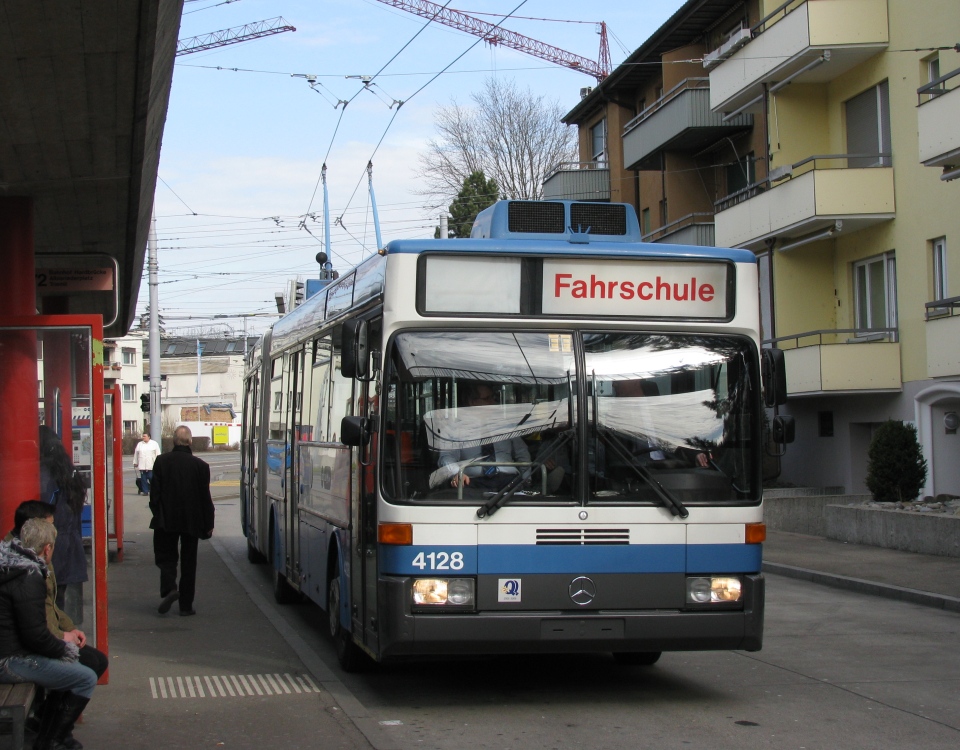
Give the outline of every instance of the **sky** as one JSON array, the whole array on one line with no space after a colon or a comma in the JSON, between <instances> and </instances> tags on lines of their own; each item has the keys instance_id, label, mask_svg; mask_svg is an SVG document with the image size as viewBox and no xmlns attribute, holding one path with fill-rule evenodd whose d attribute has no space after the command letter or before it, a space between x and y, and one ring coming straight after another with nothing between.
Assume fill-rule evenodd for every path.
<instances>
[{"instance_id":1,"label":"sky","mask_svg":"<svg viewBox=\"0 0 960 750\"><path fill-rule=\"evenodd\" d=\"M262 332L276 320L275 292L283 291L290 279L318 276L316 253L324 249L323 195L319 183L322 164L327 164L333 266L342 272L377 250L365 169L373 161L373 181L383 240L432 237L443 205L424 195L419 158L434 132L436 110L455 102L466 106L488 77L510 80L568 111L579 101L580 88L594 84L592 77L507 48L489 46L477 38L374 0L185 0L179 39L280 17L297 30L177 58L162 146L155 200L159 267L159 307L169 334ZM503 27L590 59L599 59L598 20L607 22L614 67L647 39L681 4L682 0L613 0L595 5L565 0L455 0L448 5L496 25L507 14ZM143 277L138 313L147 307L148 285ZM359 76L376 76L366 89Z\"/></svg>"}]
</instances>

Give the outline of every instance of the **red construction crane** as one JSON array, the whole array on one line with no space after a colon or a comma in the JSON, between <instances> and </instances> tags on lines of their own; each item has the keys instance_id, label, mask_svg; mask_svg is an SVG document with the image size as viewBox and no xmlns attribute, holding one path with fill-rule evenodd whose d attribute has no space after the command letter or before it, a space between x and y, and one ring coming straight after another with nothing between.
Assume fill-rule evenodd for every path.
<instances>
[{"instance_id":1,"label":"red construction crane","mask_svg":"<svg viewBox=\"0 0 960 750\"><path fill-rule=\"evenodd\" d=\"M609 74L611 62L605 22L600 22L600 62L597 62L487 22L458 10L447 8L427 0L377 0L380 2L474 35L493 45L503 45L522 52L590 75L601 81Z\"/></svg>"},{"instance_id":2,"label":"red construction crane","mask_svg":"<svg viewBox=\"0 0 960 750\"><path fill-rule=\"evenodd\" d=\"M296 31L295 27L289 24L281 17L275 18L218 31L190 38L178 40L176 56L180 56L234 44L289 31Z\"/></svg>"}]
</instances>

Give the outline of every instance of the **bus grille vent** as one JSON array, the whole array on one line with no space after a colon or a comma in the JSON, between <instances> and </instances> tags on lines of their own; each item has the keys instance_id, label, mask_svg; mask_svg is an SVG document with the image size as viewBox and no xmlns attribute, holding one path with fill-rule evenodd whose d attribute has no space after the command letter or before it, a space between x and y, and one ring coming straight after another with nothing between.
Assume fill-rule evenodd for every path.
<instances>
[{"instance_id":1,"label":"bus grille vent","mask_svg":"<svg viewBox=\"0 0 960 750\"><path fill-rule=\"evenodd\" d=\"M556 202L512 201L508 205L508 228L510 232L521 233L544 233L561 234L565 232L564 204Z\"/></svg>"},{"instance_id":2,"label":"bus grille vent","mask_svg":"<svg viewBox=\"0 0 960 750\"><path fill-rule=\"evenodd\" d=\"M584 232L589 228L592 235L627 235L627 225L626 208L623 204L580 203L570 204L571 226L574 231Z\"/></svg>"},{"instance_id":3,"label":"bus grille vent","mask_svg":"<svg viewBox=\"0 0 960 750\"><path fill-rule=\"evenodd\" d=\"M536 545L628 545L630 541L629 529L605 529L592 528L588 529L538 529Z\"/></svg>"}]
</instances>

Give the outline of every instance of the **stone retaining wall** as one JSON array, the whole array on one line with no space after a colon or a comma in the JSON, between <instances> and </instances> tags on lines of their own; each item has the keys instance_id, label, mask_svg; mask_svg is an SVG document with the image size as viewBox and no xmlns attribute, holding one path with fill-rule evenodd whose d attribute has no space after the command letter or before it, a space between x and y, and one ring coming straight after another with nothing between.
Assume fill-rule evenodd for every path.
<instances>
[{"instance_id":1,"label":"stone retaining wall","mask_svg":"<svg viewBox=\"0 0 960 750\"><path fill-rule=\"evenodd\" d=\"M870 545L932 555L960 557L960 516L892 510L833 504L824 508L824 537L852 543Z\"/></svg>"},{"instance_id":2,"label":"stone retaining wall","mask_svg":"<svg viewBox=\"0 0 960 750\"><path fill-rule=\"evenodd\" d=\"M873 498L869 495L817 495L807 494L792 496L773 495L768 492L764 492L764 521L769 529L818 536L826 536L825 509L828 505L868 502Z\"/></svg>"},{"instance_id":3,"label":"stone retaining wall","mask_svg":"<svg viewBox=\"0 0 960 750\"><path fill-rule=\"evenodd\" d=\"M874 499L869 495L825 495L799 494L792 496L764 493L764 520L768 529L824 537L842 541L933 555L960 557L960 516L887 509L863 506Z\"/></svg>"}]
</instances>

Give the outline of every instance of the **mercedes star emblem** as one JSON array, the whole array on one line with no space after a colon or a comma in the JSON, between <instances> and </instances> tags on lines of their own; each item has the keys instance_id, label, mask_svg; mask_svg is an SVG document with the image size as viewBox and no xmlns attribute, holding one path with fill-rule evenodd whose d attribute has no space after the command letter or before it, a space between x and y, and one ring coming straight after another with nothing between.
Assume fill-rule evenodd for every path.
<instances>
[{"instance_id":1,"label":"mercedes star emblem","mask_svg":"<svg viewBox=\"0 0 960 750\"><path fill-rule=\"evenodd\" d=\"M574 579L570 584L568 589L571 600L577 605L584 606L591 603L594 599L596 595L596 586L592 579L584 576L581 576Z\"/></svg>"}]
</instances>

